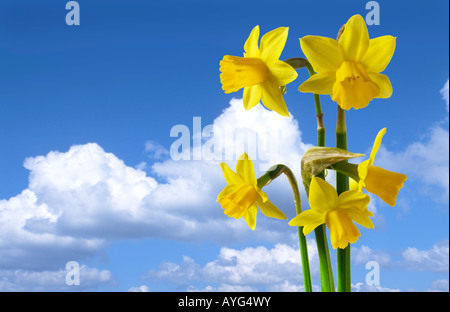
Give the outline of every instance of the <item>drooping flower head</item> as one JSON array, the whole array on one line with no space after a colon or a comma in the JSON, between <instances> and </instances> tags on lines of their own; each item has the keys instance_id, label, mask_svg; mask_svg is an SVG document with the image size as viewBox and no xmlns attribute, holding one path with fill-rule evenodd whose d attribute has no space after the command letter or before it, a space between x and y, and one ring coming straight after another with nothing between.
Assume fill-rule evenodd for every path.
<instances>
[{"instance_id":1,"label":"drooping flower head","mask_svg":"<svg viewBox=\"0 0 450 312\"><path fill-rule=\"evenodd\" d=\"M227 93L235 92L243 88L243 101L245 109L248 110L258 104L260 100L269 109L275 111L283 116L290 116L281 91L280 87L284 86L296 79L297 73L294 68L279 59L286 42L288 34L288 27L280 27L267 33L262 36L260 46L258 46L259 34L260 33L259 26L255 26L251 32L244 46L244 57L225 55L220 64L222 89Z\"/></svg>"},{"instance_id":2,"label":"drooping flower head","mask_svg":"<svg viewBox=\"0 0 450 312\"><path fill-rule=\"evenodd\" d=\"M238 219L243 217L251 229L254 230L256 226L257 207L259 207L263 214L269 217L280 219L287 219L283 212L276 207L268 198L266 194L258 187L252 161L245 152L237 162L236 169L236 173L231 170L226 163L220 163L227 185L217 197L217 202L223 207L225 215Z\"/></svg>"},{"instance_id":3,"label":"drooping flower head","mask_svg":"<svg viewBox=\"0 0 450 312\"><path fill-rule=\"evenodd\" d=\"M344 26L342 34L338 40L317 36L306 36L300 39L301 48L309 61L313 66L317 73L302 84L298 89L302 92L310 92L318 94L330 94L333 101L337 102L342 109L348 110L352 108L358 109L366 107L373 98L389 98L392 94L393 90L389 79L386 75L380 74L387 67L394 53L396 44L396 38L392 36L386 36L370 39L364 19L361 15L353 15Z\"/></svg>"},{"instance_id":4,"label":"drooping flower head","mask_svg":"<svg viewBox=\"0 0 450 312\"><path fill-rule=\"evenodd\" d=\"M384 169L373 165L377 153L381 145L382 139L386 132L386 128L384 128L377 134L369 159L361 163L358 167L358 174L360 179L359 184L359 190L366 189L367 191L376 195L390 206L395 206L397 196L404 183L407 179L407 175L390 171Z\"/></svg>"},{"instance_id":5,"label":"drooping flower head","mask_svg":"<svg viewBox=\"0 0 450 312\"><path fill-rule=\"evenodd\" d=\"M352 190L343 192L338 196L334 187L324 180L314 176L311 181L309 192L309 202L311 209L302 212L290 221L288 225L295 226L303 226L303 233L307 235L320 225L325 223L330 231L330 240L334 249L339 248L343 249L350 243L355 243L361 234L353 222L353 221L365 227L370 228L374 227L372 221L368 218L374 215L366 208L370 201L370 197L360 192Z\"/></svg>"}]
</instances>

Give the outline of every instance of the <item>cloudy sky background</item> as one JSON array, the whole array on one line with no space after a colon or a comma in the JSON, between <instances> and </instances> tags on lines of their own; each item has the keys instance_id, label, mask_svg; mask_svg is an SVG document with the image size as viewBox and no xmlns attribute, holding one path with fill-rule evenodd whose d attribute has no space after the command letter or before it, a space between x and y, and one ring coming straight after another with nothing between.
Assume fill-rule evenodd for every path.
<instances>
[{"instance_id":1,"label":"cloudy sky background","mask_svg":"<svg viewBox=\"0 0 450 312\"><path fill-rule=\"evenodd\" d=\"M231 1L227 7L198 1L190 3L152 4L139 1L80 1L82 25L69 27L65 23L65 1L3 1L0 5L0 138L3 148L0 164L0 291L77 291L82 290L129 291L301 291L303 287L296 229L281 221L258 215L257 228L252 232L243 220L228 219L214 199L225 184L219 165L223 159L233 168L244 147L254 159L258 177L272 164L283 163L294 169L300 182L300 158L316 140L313 96L297 92L298 85L307 78L306 71L299 71L299 78L289 86L285 99L292 116L286 119L258 105L248 112L243 109L241 94L225 95L220 87L218 63L224 54L241 55L244 42L254 25L259 24L263 33L280 26L290 26L289 37L282 58L302 56L297 38L309 34L334 37L342 24L353 14L366 14L365 1L321 2L310 4L283 2L278 5L291 9L274 12L266 2L238 4ZM348 112L349 150L369 154L376 133L385 126L388 130L376 159L377 166L407 174L408 178L394 209L372 195L370 208L374 213L375 230L360 228L362 236L352 248L352 283L354 291L448 291L449 134L448 29L448 1L437 1L426 7L404 1L394 3L380 1L381 25L368 27L371 37L389 34L398 37L396 53L386 71L394 87L394 95L389 100L375 100L364 110ZM296 215L289 186L283 176L264 189L271 199L290 219ZM334 146L335 104L326 96L322 96L328 145ZM173 160L170 149L180 136L177 130L188 131L190 151L188 160ZM317 252L313 235L307 237L314 287L320 289ZM365 284L366 265L370 260L380 263L380 285L375 287ZM66 264L69 260L80 263L80 286L66 285ZM308 16L308 11L322 12L314 21ZM303 208L308 209L306 195L302 190Z\"/></svg>"}]
</instances>

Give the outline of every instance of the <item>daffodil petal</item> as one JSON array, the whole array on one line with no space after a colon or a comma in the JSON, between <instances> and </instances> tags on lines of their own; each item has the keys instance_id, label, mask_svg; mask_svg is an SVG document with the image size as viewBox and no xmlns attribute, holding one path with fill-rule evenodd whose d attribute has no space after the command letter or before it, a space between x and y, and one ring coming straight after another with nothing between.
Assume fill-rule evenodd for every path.
<instances>
[{"instance_id":1,"label":"daffodil petal","mask_svg":"<svg viewBox=\"0 0 450 312\"><path fill-rule=\"evenodd\" d=\"M249 226L251 230L255 230L256 226L257 212L257 206L256 204L252 206L243 214L244 221L245 220Z\"/></svg>"},{"instance_id":2,"label":"daffodil petal","mask_svg":"<svg viewBox=\"0 0 450 312\"><path fill-rule=\"evenodd\" d=\"M261 98L261 88L259 84L248 87L245 87L243 93L243 101L244 107L247 111L248 110L255 106L260 102Z\"/></svg>"},{"instance_id":3,"label":"daffodil petal","mask_svg":"<svg viewBox=\"0 0 450 312\"><path fill-rule=\"evenodd\" d=\"M260 200L261 198L262 202L266 202L268 199L268 195L258 187L256 185L256 188L255 188L259 195L260 195Z\"/></svg>"},{"instance_id":4,"label":"daffodil petal","mask_svg":"<svg viewBox=\"0 0 450 312\"><path fill-rule=\"evenodd\" d=\"M259 52L258 41L260 33L260 29L258 24L252 30L249 36L244 45L245 56L250 57L259 57Z\"/></svg>"},{"instance_id":5,"label":"daffodil petal","mask_svg":"<svg viewBox=\"0 0 450 312\"><path fill-rule=\"evenodd\" d=\"M359 61L363 57L367 50L369 46L369 36L367 27L364 18L360 15L353 15L348 21L345 26L344 30L339 40L339 42L342 47L344 51L345 59L349 61Z\"/></svg>"},{"instance_id":6,"label":"daffodil petal","mask_svg":"<svg viewBox=\"0 0 450 312\"><path fill-rule=\"evenodd\" d=\"M362 210L366 209L370 201L370 197L367 195L361 192L353 190L349 190L344 192L339 195L337 202L337 208L344 209L358 208L358 209Z\"/></svg>"},{"instance_id":7,"label":"daffodil petal","mask_svg":"<svg viewBox=\"0 0 450 312\"><path fill-rule=\"evenodd\" d=\"M374 98L388 98L392 96L393 90L391 83L389 79L386 75L375 73L371 73L369 72L368 74L370 78L370 80L376 84L379 88L380 89L379 94Z\"/></svg>"},{"instance_id":8,"label":"daffodil petal","mask_svg":"<svg viewBox=\"0 0 450 312\"><path fill-rule=\"evenodd\" d=\"M276 112L283 116L289 117L289 112L286 105L277 81L273 78L270 77L265 81L261 84L262 94L262 102L267 108Z\"/></svg>"},{"instance_id":9,"label":"daffodil petal","mask_svg":"<svg viewBox=\"0 0 450 312\"><path fill-rule=\"evenodd\" d=\"M267 200L264 202L261 200L257 200L257 204L259 207L261 211L265 216L279 219L284 220L288 219L287 218L283 212L278 208L269 200Z\"/></svg>"},{"instance_id":10,"label":"daffodil petal","mask_svg":"<svg viewBox=\"0 0 450 312\"><path fill-rule=\"evenodd\" d=\"M386 134L386 128L382 128L378 133L376 137L370 154L369 158L371 161L369 166L371 166L372 165L376 155L381 145L383 136Z\"/></svg>"},{"instance_id":11,"label":"daffodil petal","mask_svg":"<svg viewBox=\"0 0 450 312\"><path fill-rule=\"evenodd\" d=\"M315 71L319 73L324 72L336 71L342 63L344 61L341 49L338 42L335 40L330 38L318 36L313 36L309 35L304 37L300 39L301 48L303 52L308 60L313 66Z\"/></svg>"},{"instance_id":12,"label":"daffodil petal","mask_svg":"<svg viewBox=\"0 0 450 312\"><path fill-rule=\"evenodd\" d=\"M365 180L368 174L369 170L372 166L374 162L377 153L381 145L383 136L384 136L386 132L386 128L382 128L378 133L376 137L370 154L369 159L364 161L360 164L358 166L358 174L360 178L360 183L359 181L360 188L365 187Z\"/></svg>"},{"instance_id":13,"label":"daffodil petal","mask_svg":"<svg viewBox=\"0 0 450 312\"><path fill-rule=\"evenodd\" d=\"M284 86L290 83L296 79L298 75L296 70L291 66L285 62L278 60L273 60L275 61L271 61L266 64L270 73L275 80L277 81L279 86Z\"/></svg>"},{"instance_id":14,"label":"daffodil petal","mask_svg":"<svg viewBox=\"0 0 450 312\"><path fill-rule=\"evenodd\" d=\"M355 179L349 178L349 189L351 190L360 191L359 184L359 183L354 180Z\"/></svg>"},{"instance_id":15,"label":"daffodil petal","mask_svg":"<svg viewBox=\"0 0 450 312\"><path fill-rule=\"evenodd\" d=\"M269 32L262 36L260 44L260 57L266 62L273 60L278 60L280 57L286 42L289 28L287 27L279 27Z\"/></svg>"},{"instance_id":16,"label":"daffodil petal","mask_svg":"<svg viewBox=\"0 0 450 312\"><path fill-rule=\"evenodd\" d=\"M334 187L324 180L317 177L313 177L310 184L309 197L309 201L311 209L323 213L335 208L338 198L337 193Z\"/></svg>"},{"instance_id":17,"label":"daffodil petal","mask_svg":"<svg viewBox=\"0 0 450 312\"><path fill-rule=\"evenodd\" d=\"M217 198L217 202L220 202L222 198L229 194L230 194L236 190L236 186L232 185L228 185L218 194Z\"/></svg>"},{"instance_id":18,"label":"daffodil petal","mask_svg":"<svg viewBox=\"0 0 450 312\"><path fill-rule=\"evenodd\" d=\"M252 160L249 157L247 153L243 153L239 158L236 165L236 173L248 184L252 185L256 185L257 182L255 174Z\"/></svg>"},{"instance_id":19,"label":"daffodil petal","mask_svg":"<svg viewBox=\"0 0 450 312\"><path fill-rule=\"evenodd\" d=\"M224 175L224 177L228 185L239 185L244 183L244 180L237 174L230 169L226 163L222 162L220 165Z\"/></svg>"},{"instance_id":20,"label":"daffodil petal","mask_svg":"<svg viewBox=\"0 0 450 312\"><path fill-rule=\"evenodd\" d=\"M325 223L325 216L324 214L312 209L311 209L304 211L292 219L289 223L290 226L303 226L303 233L306 235L312 232L315 228L324 223Z\"/></svg>"},{"instance_id":21,"label":"daffodil petal","mask_svg":"<svg viewBox=\"0 0 450 312\"><path fill-rule=\"evenodd\" d=\"M369 216L374 216L371 212L366 209L362 210L356 208L352 208L350 209L346 209L347 214L348 214L353 221L367 228L374 228L374 225Z\"/></svg>"},{"instance_id":22,"label":"daffodil petal","mask_svg":"<svg viewBox=\"0 0 450 312\"><path fill-rule=\"evenodd\" d=\"M333 87L336 80L336 76L334 72L330 73L319 73L312 76L300 85L299 90L301 92L308 92L316 94L322 94L324 95L332 93Z\"/></svg>"},{"instance_id":23,"label":"daffodil petal","mask_svg":"<svg viewBox=\"0 0 450 312\"><path fill-rule=\"evenodd\" d=\"M361 59L361 63L366 67L367 71L372 72L379 73L385 70L391 59L394 53L396 45L396 38L388 35L372 39L369 40L369 48Z\"/></svg>"}]
</instances>

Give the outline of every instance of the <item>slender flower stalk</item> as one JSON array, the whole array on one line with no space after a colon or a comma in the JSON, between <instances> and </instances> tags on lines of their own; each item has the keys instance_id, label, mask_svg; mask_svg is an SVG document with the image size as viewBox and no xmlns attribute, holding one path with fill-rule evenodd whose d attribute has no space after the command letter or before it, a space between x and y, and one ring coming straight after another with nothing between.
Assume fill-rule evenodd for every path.
<instances>
[{"instance_id":1,"label":"slender flower stalk","mask_svg":"<svg viewBox=\"0 0 450 312\"><path fill-rule=\"evenodd\" d=\"M338 248L337 253L337 258L336 262L337 268L337 288L338 292L351 292L351 247L350 242L344 249ZM350 38L345 41L351 42L346 50L355 54L355 47L359 42L355 39L351 39L357 37L357 29L359 26L361 36L368 39L367 29L360 25L360 16L355 14L339 31L336 40L339 44L341 38L347 26L346 38ZM348 105L339 100L336 100L332 94L332 99L337 101L336 140L336 147L344 150L348 150L346 121L345 116L345 109L349 109ZM349 178L341 173L336 172L336 186L337 194L339 195L349 190ZM333 87L333 92L338 85L336 82ZM353 24L357 24L358 26L354 28ZM336 71L336 77L339 75Z\"/></svg>"},{"instance_id":2,"label":"slender flower stalk","mask_svg":"<svg viewBox=\"0 0 450 312\"><path fill-rule=\"evenodd\" d=\"M337 288L338 292L351 292L351 269L350 260L351 248L349 243L344 249L338 248L337 251ZM338 105L337 106L337 113L336 136L336 147L341 149L348 150L347 141L347 131L345 117L345 110ZM339 195L349 190L349 180L347 176L341 173L337 172L336 175L336 188L338 195Z\"/></svg>"},{"instance_id":3,"label":"slender flower stalk","mask_svg":"<svg viewBox=\"0 0 450 312\"><path fill-rule=\"evenodd\" d=\"M334 292L335 288L330 256L326 229L326 225L323 224L314 229L318 252L320 269L321 289L324 292ZM325 145L325 127L323 121L323 115L321 107L320 96L319 94L314 94L314 100L316 112L317 124L317 146L324 147ZM309 60L306 64L310 77L315 76L315 71ZM325 178L324 174L323 172L318 175L318 177Z\"/></svg>"},{"instance_id":4,"label":"slender flower stalk","mask_svg":"<svg viewBox=\"0 0 450 312\"><path fill-rule=\"evenodd\" d=\"M258 179L258 187L262 188L269 183L275 178L284 173L288 179L294 196L294 201L297 215L301 215L302 211L300 194L297 181L294 174L287 166L283 165L277 165L271 168L270 168L268 172ZM303 226L298 226L298 232L300 251L303 277L305 292L312 292L312 286L308 253L306 237L303 231Z\"/></svg>"}]
</instances>

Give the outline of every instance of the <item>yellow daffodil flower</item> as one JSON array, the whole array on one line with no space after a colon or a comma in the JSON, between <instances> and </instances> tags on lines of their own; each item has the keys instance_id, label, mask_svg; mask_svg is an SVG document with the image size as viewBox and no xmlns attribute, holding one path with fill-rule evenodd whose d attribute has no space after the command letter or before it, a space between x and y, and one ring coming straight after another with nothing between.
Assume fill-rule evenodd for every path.
<instances>
[{"instance_id":1,"label":"yellow daffodil flower","mask_svg":"<svg viewBox=\"0 0 450 312\"><path fill-rule=\"evenodd\" d=\"M366 189L367 191L376 195L390 206L395 206L397 196L404 183L407 179L407 175L389 171L373 165L375 157L381 144L383 136L386 132L386 128L382 128L377 135L369 159L361 163L358 167L358 174L360 179L359 184L359 190Z\"/></svg>"},{"instance_id":2,"label":"yellow daffodil flower","mask_svg":"<svg viewBox=\"0 0 450 312\"><path fill-rule=\"evenodd\" d=\"M268 198L266 194L257 185L257 180L255 175L252 161L245 152L237 162L236 169L236 173L231 170L226 163L220 163L227 185L217 197L217 202L223 207L225 215L238 219L243 217L251 229L254 230L256 226L257 207L259 207L262 213L267 216L279 219L287 219L283 212L276 207Z\"/></svg>"},{"instance_id":3,"label":"yellow daffodil flower","mask_svg":"<svg viewBox=\"0 0 450 312\"><path fill-rule=\"evenodd\" d=\"M352 108L358 109L366 107L373 98L389 98L392 94L393 90L389 79L386 75L380 74L387 67L394 53L396 44L396 38L392 36L382 36L370 40L364 18L360 15L354 15L346 23L342 34L338 40L317 36L306 36L300 39L301 48L317 73L304 82L298 89L302 92L311 92L317 94L330 94L333 101L337 102L342 109L348 110Z\"/></svg>"},{"instance_id":4,"label":"yellow daffodil flower","mask_svg":"<svg viewBox=\"0 0 450 312\"><path fill-rule=\"evenodd\" d=\"M360 192L352 190L343 192L338 196L334 187L324 180L314 176L311 181L309 193L309 202L311 209L302 212L290 221L288 225L295 226L303 226L303 233L307 235L320 225L325 223L330 231L330 239L334 249L339 248L343 249L350 243L355 243L361 234L353 222L353 221L365 227L370 228L374 227L372 221L368 218L374 215L366 208L370 201L370 197Z\"/></svg>"},{"instance_id":5,"label":"yellow daffodil flower","mask_svg":"<svg viewBox=\"0 0 450 312\"><path fill-rule=\"evenodd\" d=\"M258 104L260 100L269 109L275 111L283 116L290 116L284 100L280 87L286 85L296 79L297 73L294 68L279 59L286 42L288 34L288 27L280 27L265 34L261 39L260 47L258 47L259 33L260 33L259 26L255 26L251 32L244 46L244 57L225 55L220 64L222 89L227 93L235 92L243 88L243 101L245 109L248 110Z\"/></svg>"}]
</instances>

